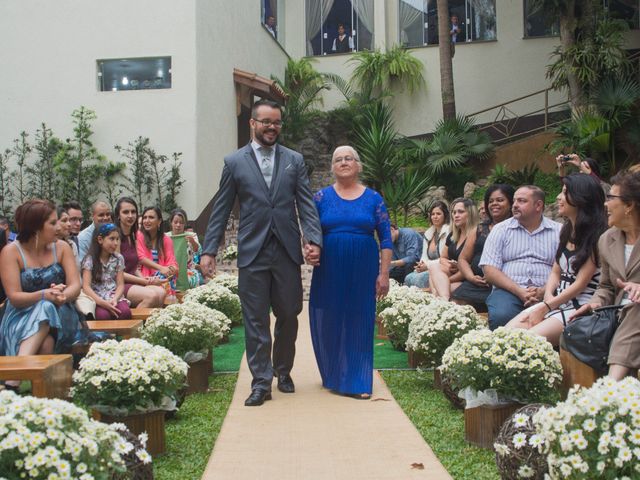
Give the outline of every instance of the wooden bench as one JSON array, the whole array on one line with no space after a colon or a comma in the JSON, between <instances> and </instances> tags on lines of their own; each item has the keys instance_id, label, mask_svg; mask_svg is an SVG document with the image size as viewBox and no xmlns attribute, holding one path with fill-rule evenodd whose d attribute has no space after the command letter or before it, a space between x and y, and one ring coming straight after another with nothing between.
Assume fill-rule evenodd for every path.
<instances>
[{"instance_id":1,"label":"wooden bench","mask_svg":"<svg viewBox=\"0 0 640 480\"><path fill-rule=\"evenodd\" d=\"M592 386L601 375L588 365L582 362L570 353L561 347L560 350L560 359L563 371L563 377L561 390L563 399L567 396L569 389L575 385L579 385L587 388Z\"/></svg>"},{"instance_id":2,"label":"wooden bench","mask_svg":"<svg viewBox=\"0 0 640 480\"><path fill-rule=\"evenodd\" d=\"M140 328L144 322L139 319L132 319L130 320L108 320L86 321L90 330L103 331L110 333L112 333L125 339L140 337Z\"/></svg>"},{"instance_id":3,"label":"wooden bench","mask_svg":"<svg viewBox=\"0 0 640 480\"><path fill-rule=\"evenodd\" d=\"M142 307L143 308L137 307L139 308L133 308L131 309L132 317L133 320L140 320L144 321L158 308L154 308Z\"/></svg>"},{"instance_id":4,"label":"wooden bench","mask_svg":"<svg viewBox=\"0 0 640 480\"><path fill-rule=\"evenodd\" d=\"M0 380L27 380L31 382L33 396L44 398L56 398L67 399L72 380L73 363L71 355L63 355L4 356L0 356Z\"/></svg>"}]
</instances>

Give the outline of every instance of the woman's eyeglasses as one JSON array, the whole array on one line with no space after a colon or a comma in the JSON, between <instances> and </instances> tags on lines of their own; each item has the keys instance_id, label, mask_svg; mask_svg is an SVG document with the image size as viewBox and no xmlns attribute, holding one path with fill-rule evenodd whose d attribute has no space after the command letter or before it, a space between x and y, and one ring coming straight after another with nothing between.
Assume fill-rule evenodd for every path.
<instances>
[{"instance_id":1,"label":"woman's eyeglasses","mask_svg":"<svg viewBox=\"0 0 640 480\"><path fill-rule=\"evenodd\" d=\"M606 198L607 200L611 200L617 198L624 198L620 195L606 194Z\"/></svg>"}]
</instances>

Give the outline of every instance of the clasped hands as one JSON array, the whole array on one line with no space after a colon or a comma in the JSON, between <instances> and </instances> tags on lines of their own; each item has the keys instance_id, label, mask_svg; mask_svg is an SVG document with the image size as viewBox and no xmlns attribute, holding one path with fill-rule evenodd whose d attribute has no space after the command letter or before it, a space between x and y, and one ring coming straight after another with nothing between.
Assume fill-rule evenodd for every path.
<instances>
[{"instance_id":1,"label":"clasped hands","mask_svg":"<svg viewBox=\"0 0 640 480\"><path fill-rule=\"evenodd\" d=\"M42 290L42 298L55 304L59 306L63 305L67 300L66 294L64 292L65 287L66 289L66 284L56 284L52 283L48 289Z\"/></svg>"},{"instance_id":2,"label":"clasped hands","mask_svg":"<svg viewBox=\"0 0 640 480\"><path fill-rule=\"evenodd\" d=\"M321 248L317 245L309 243L304 245L303 253L306 263L312 266L319 266L320 262Z\"/></svg>"},{"instance_id":3,"label":"clasped hands","mask_svg":"<svg viewBox=\"0 0 640 480\"><path fill-rule=\"evenodd\" d=\"M529 286L531 287L521 288L518 296L523 303L525 307L529 307L537 303L542 301L544 296L544 287L539 287Z\"/></svg>"}]
</instances>

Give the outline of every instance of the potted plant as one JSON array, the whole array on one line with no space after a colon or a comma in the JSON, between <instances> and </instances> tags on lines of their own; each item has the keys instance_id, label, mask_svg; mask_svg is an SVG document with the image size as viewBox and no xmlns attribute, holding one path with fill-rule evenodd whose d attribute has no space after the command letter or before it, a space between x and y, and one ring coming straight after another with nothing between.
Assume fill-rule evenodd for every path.
<instances>
[{"instance_id":1,"label":"potted plant","mask_svg":"<svg viewBox=\"0 0 640 480\"><path fill-rule=\"evenodd\" d=\"M212 278L210 282L223 286L227 288L237 295L238 293L238 276L226 273L221 273Z\"/></svg>"},{"instance_id":2,"label":"potted plant","mask_svg":"<svg viewBox=\"0 0 640 480\"><path fill-rule=\"evenodd\" d=\"M487 448L491 448L501 425L515 410L524 404L537 402L552 403L559 398L558 388L562 379L562 369L558 355L546 339L528 331L501 327L493 331L484 329L471 331L455 341L445 352L442 359L441 373L452 385L466 401L465 416L465 439L471 443Z\"/></svg>"},{"instance_id":3,"label":"potted plant","mask_svg":"<svg viewBox=\"0 0 640 480\"><path fill-rule=\"evenodd\" d=\"M101 423L89 418L86 411L66 401L15 395L12 391L5 390L0 393L0 476L8 478L108 478L112 475L127 472L125 457L131 454L143 462L148 464L152 458L140 444L136 446L122 438L118 432L119 426Z\"/></svg>"},{"instance_id":4,"label":"potted plant","mask_svg":"<svg viewBox=\"0 0 640 480\"><path fill-rule=\"evenodd\" d=\"M163 309L157 309L148 317L142 332L142 338L152 344L162 346L166 348L189 364L189 369L187 377L187 394L207 391L209 371L208 365L209 351L229 332L231 323L229 319L222 313L195 302L188 301L181 304L170 305Z\"/></svg>"},{"instance_id":5,"label":"potted plant","mask_svg":"<svg viewBox=\"0 0 640 480\"><path fill-rule=\"evenodd\" d=\"M414 287L399 286L390 290L387 297L380 306L379 317L391 342L395 349L402 351L406 350L406 345L409 329L409 324L416 315L416 311L419 305L427 304L434 300L434 296Z\"/></svg>"},{"instance_id":6,"label":"potted plant","mask_svg":"<svg viewBox=\"0 0 640 480\"><path fill-rule=\"evenodd\" d=\"M92 345L87 355L80 363L80 368L73 375L72 397L92 408L96 418L107 423L121 422L125 424L133 433L138 434L146 431L149 436L149 450L151 454L163 453L164 449L164 411L175 410L176 400L176 392L184 386L188 368L188 364L162 346L153 345L141 339L130 339L119 342L112 340Z\"/></svg>"},{"instance_id":7,"label":"potted plant","mask_svg":"<svg viewBox=\"0 0 640 480\"><path fill-rule=\"evenodd\" d=\"M188 290L183 297L183 302L196 302L205 305L211 309L219 311L226 315L231 321L233 326L242 324L242 314L239 296L224 286L214 282L210 282L204 285Z\"/></svg>"},{"instance_id":8,"label":"potted plant","mask_svg":"<svg viewBox=\"0 0 640 480\"><path fill-rule=\"evenodd\" d=\"M415 357L419 358L419 366L435 368L434 376L439 372L438 368L442 362L442 356L447 348L458 338L470 331L486 327L486 321L470 306L463 306L439 299L435 299L429 303L421 305L415 310L414 317L409 325L407 344L407 350L414 353Z\"/></svg>"},{"instance_id":9,"label":"potted plant","mask_svg":"<svg viewBox=\"0 0 640 480\"><path fill-rule=\"evenodd\" d=\"M554 479L589 479L640 478L640 381L629 376L618 382L608 377L600 378L591 388L578 387L570 390L568 398L554 407L543 409L532 418L541 439L541 452L546 455L550 476Z\"/></svg>"}]
</instances>

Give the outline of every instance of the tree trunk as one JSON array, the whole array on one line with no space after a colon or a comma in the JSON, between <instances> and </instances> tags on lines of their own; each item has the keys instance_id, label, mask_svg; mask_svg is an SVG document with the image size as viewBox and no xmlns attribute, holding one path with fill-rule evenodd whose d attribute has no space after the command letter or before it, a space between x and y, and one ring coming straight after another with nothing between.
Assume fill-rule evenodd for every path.
<instances>
[{"instance_id":1,"label":"tree trunk","mask_svg":"<svg viewBox=\"0 0 640 480\"><path fill-rule=\"evenodd\" d=\"M452 63L452 51L451 38L449 33L450 29L450 20L449 15L448 0L437 0L439 50L440 64L441 91L443 114L444 120L455 118L456 114L455 96Z\"/></svg>"},{"instance_id":2,"label":"tree trunk","mask_svg":"<svg viewBox=\"0 0 640 480\"><path fill-rule=\"evenodd\" d=\"M575 0L567 0L564 15L560 15L560 38L563 52L565 53L575 45L575 38L576 24L577 20L575 14ZM582 109L584 103L583 92L579 80L575 74L568 67L567 78L569 89L569 99L573 113L579 113ZM571 58L566 60L572 62Z\"/></svg>"}]
</instances>

